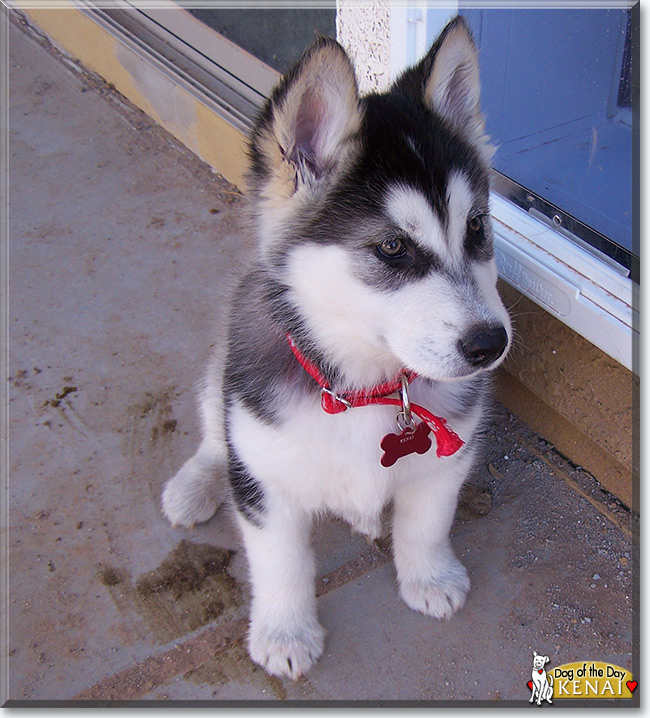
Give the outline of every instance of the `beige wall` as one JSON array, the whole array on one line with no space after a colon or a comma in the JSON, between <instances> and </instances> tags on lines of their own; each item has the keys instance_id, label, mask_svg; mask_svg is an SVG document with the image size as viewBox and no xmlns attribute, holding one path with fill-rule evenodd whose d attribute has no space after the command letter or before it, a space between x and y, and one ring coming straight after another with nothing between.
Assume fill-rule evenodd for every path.
<instances>
[{"instance_id":1,"label":"beige wall","mask_svg":"<svg viewBox=\"0 0 650 718\"><path fill-rule=\"evenodd\" d=\"M511 287L501 282L501 293L514 319L516 343L505 365L507 372L500 381L498 396L511 410L525 420L535 431L555 445L560 452L595 475L606 489L617 495L628 507L632 502L632 478L635 446L633 441L636 416L633 415L633 401L638 389L638 379L629 371Z\"/></svg>"},{"instance_id":2,"label":"beige wall","mask_svg":"<svg viewBox=\"0 0 650 718\"><path fill-rule=\"evenodd\" d=\"M121 42L84 13L70 6L70 9L43 9L27 8L23 10L29 21L38 27L57 47L114 86L121 93L177 138L202 159L217 170L229 181L238 186L243 186L245 137L217 114L209 101L193 92L191 88L169 76L158 67L144 61L139 53Z\"/></svg>"}]
</instances>

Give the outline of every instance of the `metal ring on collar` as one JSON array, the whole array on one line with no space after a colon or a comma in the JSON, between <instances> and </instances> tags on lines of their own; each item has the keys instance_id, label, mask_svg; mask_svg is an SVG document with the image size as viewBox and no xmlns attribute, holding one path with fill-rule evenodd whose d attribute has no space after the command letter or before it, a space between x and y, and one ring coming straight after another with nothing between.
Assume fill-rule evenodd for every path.
<instances>
[{"instance_id":1,"label":"metal ring on collar","mask_svg":"<svg viewBox=\"0 0 650 718\"><path fill-rule=\"evenodd\" d=\"M407 420L404 412L400 411L396 417L396 421L398 426L401 431L405 431L407 428L413 431L417 425L411 414L409 421Z\"/></svg>"},{"instance_id":2,"label":"metal ring on collar","mask_svg":"<svg viewBox=\"0 0 650 718\"><path fill-rule=\"evenodd\" d=\"M401 391L402 413L405 421L407 425L411 426L415 425L411 413L411 404L408 389L408 379L406 374L402 373L400 376L401 382Z\"/></svg>"}]
</instances>

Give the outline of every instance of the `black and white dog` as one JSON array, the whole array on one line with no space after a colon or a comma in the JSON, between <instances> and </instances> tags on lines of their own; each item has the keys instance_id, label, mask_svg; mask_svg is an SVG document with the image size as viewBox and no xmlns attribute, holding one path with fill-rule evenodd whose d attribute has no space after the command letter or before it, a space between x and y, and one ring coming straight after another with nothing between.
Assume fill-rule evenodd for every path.
<instances>
[{"instance_id":1,"label":"black and white dog","mask_svg":"<svg viewBox=\"0 0 650 718\"><path fill-rule=\"evenodd\" d=\"M382 509L393 501L392 543L401 597L411 608L437 618L449 618L462 606L470 584L466 571L454 554L448 538L460 488L476 456L488 392L488 373L504 359L511 340L510 319L498 295L489 208L489 147L480 110L477 54L465 22L458 17L447 26L424 59L402 75L386 93L359 97L353 68L344 50L334 40L319 38L273 92L250 137L250 199L260 252L234 298L222 395L220 374L210 370L202 397L204 438L197 452L166 485L162 508L172 524L189 526L208 519L218 507L217 479L226 466L250 566L252 597L249 649L252 659L272 674L299 677L322 655L324 634L317 617L310 532L313 515L332 513L372 539L379 537Z\"/></svg>"}]
</instances>

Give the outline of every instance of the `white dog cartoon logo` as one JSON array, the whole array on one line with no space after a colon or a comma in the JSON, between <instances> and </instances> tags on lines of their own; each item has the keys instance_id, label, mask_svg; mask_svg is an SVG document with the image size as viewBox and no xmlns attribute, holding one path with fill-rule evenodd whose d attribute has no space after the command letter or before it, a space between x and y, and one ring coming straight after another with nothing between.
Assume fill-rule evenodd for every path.
<instances>
[{"instance_id":1,"label":"white dog cartoon logo","mask_svg":"<svg viewBox=\"0 0 650 718\"><path fill-rule=\"evenodd\" d=\"M528 684L532 691L532 694L529 703L536 701L537 705L541 705L543 700L545 700L552 705L553 687L553 678L550 674L548 677L544 666L549 662L548 656L538 655L536 651L533 652L533 669L531 674L532 680Z\"/></svg>"}]
</instances>

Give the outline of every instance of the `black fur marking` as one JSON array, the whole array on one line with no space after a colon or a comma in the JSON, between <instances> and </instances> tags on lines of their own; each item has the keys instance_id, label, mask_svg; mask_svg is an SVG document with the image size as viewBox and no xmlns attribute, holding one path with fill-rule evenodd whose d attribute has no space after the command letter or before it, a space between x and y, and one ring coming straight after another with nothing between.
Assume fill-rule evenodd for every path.
<instances>
[{"instance_id":1,"label":"black fur marking","mask_svg":"<svg viewBox=\"0 0 650 718\"><path fill-rule=\"evenodd\" d=\"M491 376L484 372L479 374L467 381L458 383L454 388L454 408L446 411L445 418L451 422L456 418L461 418L474 410L477 404L486 394L489 390L491 382Z\"/></svg>"},{"instance_id":2,"label":"black fur marking","mask_svg":"<svg viewBox=\"0 0 650 718\"><path fill-rule=\"evenodd\" d=\"M294 245L308 241L326 244L345 243L348 248L366 251L370 247L377 260L376 247L395 233L402 233L404 229L396 227L386 214L385 201L390 188L401 185L419 192L426 198L442 225L446 227L448 208L447 187L450 174L457 171L466 177L475 198L475 213L486 214L489 200L489 178L488 171L477 150L418 99L406 97L396 91L386 95L371 95L364 99L364 114L361 135L362 147L353 165L312 209L292 236L288 237L280 253L286 255ZM439 261L431 251L411 242L408 261L398 261L392 279L387 271L389 267L378 268L379 274L373 284L388 282L390 287L397 288L405 281L422 276L439 268ZM486 225L485 238L480 247L467 243L471 258L479 259L491 257L491 234ZM360 255L359 266L366 264L366 258Z\"/></svg>"},{"instance_id":3,"label":"black fur marking","mask_svg":"<svg viewBox=\"0 0 650 718\"><path fill-rule=\"evenodd\" d=\"M455 134L422 103L397 95L367 97L362 132L362 149L354 164L306 218L293 236L288 238L276 257L281 264L294 245L308 241L325 244L345 243L348 249L358 252L357 270L361 279L370 285L388 289L398 289L406 282L424 277L441 267L440 257L411 239L386 215L385 202L389 188L400 185L419 191L426 199L444 227L448 222L448 180L451 172L460 172L465 176L475 196L476 212L482 214L488 210L489 182L487 171L476 150L462 138ZM492 257L492 243L488 220L479 242L476 237L466 240L465 249L469 259L486 260ZM383 241L396 235L405 240L406 255L392 259L381 256L377 248Z\"/></svg>"},{"instance_id":4,"label":"black fur marking","mask_svg":"<svg viewBox=\"0 0 650 718\"><path fill-rule=\"evenodd\" d=\"M475 232L470 229L469 222L464 242L464 248L468 257L477 261L488 261L494 256L493 243L489 218L486 212L486 216L480 216L481 224L480 230Z\"/></svg>"},{"instance_id":5,"label":"black fur marking","mask_svg":"<svg viewBox=\"0 0 650 718\"><path fill-rule=\"evenodd\" d=\"M385 257L377 245L372 248L374 257L371 263L366 258L360 257L357 270L361 278L369 285L387 289L398 289L407 281L420 279L426 277L430 272L439 270L441 265L439 258L432 252L409 238L402 236L406 252L396 257Z\"/></svg>"},{"instance_id":6,"label":"black fur marking","mask_svg":"<svg viewBox=\"0 0 650 718\"><path fill-rule=\"evenodd\" d=\"M364 128L364 152L355 168L356 177L370 176L380 193L378 201L382 200L389 185L399 184L419 190L428 200L443 226L447 223L447 183L451 172L460 172L465 176L479 204L487 207L489 192L489 177L487 169L475 148L449 126L447 122L429 109L418 95L408 96L395 90L385 95L371 95L367 98Z\"/></svg>"},{"instance_id":7,"label":"black fur marking","mask_svg":"<svg viewBox=\"0 0 650 718\"><path fill-rule=\"evenodd\" d=\"M431 271L439 268L440 264L439 260L434 253L423 247L409 238L396 232L403 244L404 248L404 252L398 256L392 257L387 257L382 251L380 245L375 248L375 254L381 261L395 273L399 273L402 278L421 278L427 275Z\"/></svg>"},{"instance_id":8,"label":"black fur marking","mask_svg":"<svg viewBox=\"0 0 650 718\"><path fill-rule=\"evenodd\" d=\"M229 445L228 450L228 473L236 506L245 518L257 525L259 521L260 514L263 514L265 497L264 492L258 481L251 475Z\"/></svg>"},{"instance_id":9,"label":"black fur marking","mask_svg":"<svg viewBox=\"0 0 650 718\"><path fill-rule=\"evenodd\" d=\"M377 254L377 246L392 236L403 235L403 228L396 227L386 213L385 203L388 191L397 184L420 192L427 200L443 226L448 222L448 180L451 172L459 172L466 178L475 197L475 214L486 214L489 200L489 180L488 171L477 150L427 107L421 99L405 96L395 91L385 95L369 95L363 102L363 119L360 134L361 148L352 165L329 190L315 200L310 210L294 218L295 223L286 234L273 259L275 267L282 267L293 247L308 242L323 244L346 244L347 248L359 253L358 268L363 280L372 285L396 289L407 281L423 277L440 268L440 257L409 239L407 256L398 259L392 266ZM482 259L491 257L491 235L486 227L485 238L480 247L472 248L471 258ZM369 250L373 261L368 261Z\"/></svg>"},{"instance_id":10,"label":"black fur marking","mask_svg":"<svg viewBox=\"0 0 650 718\"><path fill-rule=\"evenodd\" d=\"M277 415L293 392L316 392L318 388L302 369L293 356L286 338L286 332L294 330L291 324L292 312L284 297L286 290L269 280L262 270L255 269L243 279L234 297L229 338L229 348L224 377L224 389L227 406L237 397L258 418L272 425L277 419ZM286 322L279 321L284 313Z\"/></svg>"},{"instance_id":11,"label":"black fur marking","mask_svg":"<svg viewBox=\"0 0 650 718\"><path fill-rule=\"evenodd\" d=\"M266 278L266 296L268 300L271 315L285 338L285 344L287 333L291 336L302 355L319 368L320 372L330 386L338 386L340 378L340 371L331 364L315 342L298 311L290 302L288 296L288 287L277 280ZM305 391L318 391L319 387L305 372L291 353L291 375L297 389L300 385ZM297 372L300 376L296 378L293 372ZM284 259L278 260L281 266Z\"/></svg>"}]
</instances>

